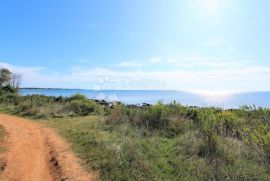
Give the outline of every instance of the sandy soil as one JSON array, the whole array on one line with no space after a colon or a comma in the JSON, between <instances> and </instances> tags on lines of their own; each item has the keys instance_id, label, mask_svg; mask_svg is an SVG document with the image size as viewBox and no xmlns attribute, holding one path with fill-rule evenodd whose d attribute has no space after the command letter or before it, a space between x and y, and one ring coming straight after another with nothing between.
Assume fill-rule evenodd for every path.
<instances>
[{"instance_id":1,"label":"sandy soil","mask_svg":"<svg viewBox=\"0 0 270 181\"><path fill-rule=\"evenodd\" d=\"M0 123L5 129L8 134L8 150L5 156L5 161L6 161L4 170L0 176L0 180L9 181L59 181L63 180L80 181L98 180L98 173L87 173L81 165L80 160L76 158L65 141L53 130L40 125L29 120L3 114L0 114Z\"/></svg>"}]
</instances>

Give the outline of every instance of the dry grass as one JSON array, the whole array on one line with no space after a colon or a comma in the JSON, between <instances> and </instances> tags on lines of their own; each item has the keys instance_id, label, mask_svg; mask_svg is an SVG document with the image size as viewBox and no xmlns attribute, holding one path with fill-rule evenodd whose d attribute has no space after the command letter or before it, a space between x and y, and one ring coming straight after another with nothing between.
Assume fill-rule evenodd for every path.
<instances>
[{"instance_id":1,"label":"dry grass","mask_svg":"<svg viewBox=\"0 0 270 181\"><path fill-rule=\"evenodd\" d=\"M5 141L6 137L6 133L3 127L0 124L0 174L4 169L6 164L4 154L7 150L6 139Z\"/></svg>"}]
</instances>

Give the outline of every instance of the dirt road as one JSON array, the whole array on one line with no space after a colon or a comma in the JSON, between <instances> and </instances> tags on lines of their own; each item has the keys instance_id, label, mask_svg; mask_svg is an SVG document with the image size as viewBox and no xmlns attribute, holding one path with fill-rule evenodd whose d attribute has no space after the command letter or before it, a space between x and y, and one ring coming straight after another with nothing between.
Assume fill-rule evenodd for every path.
<instances>
[{"instance_id":1,"label":"dirt road","mask_svg":"<svg viewBox=\"0 0 270 181\"><path fill-rule=\"evenodd\" d=\"M81 181L98 180L98 173L87 173L81 166L80 162L71 151L67 143L58 136L54 130L45 127L31 121L13 116L2 114L0 114L0 123L5 129L8 135L8 150L5 156L5 167L3 172L0 176L0 180L9 181L53 181L68 180Z\"/></svg>"}]
</instances>

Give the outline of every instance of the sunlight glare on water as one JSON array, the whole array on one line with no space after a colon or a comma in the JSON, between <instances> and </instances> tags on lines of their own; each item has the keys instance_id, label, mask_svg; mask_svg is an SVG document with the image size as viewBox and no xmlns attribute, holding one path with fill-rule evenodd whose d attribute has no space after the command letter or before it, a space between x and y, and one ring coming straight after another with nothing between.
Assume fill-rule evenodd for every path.
<instances>
[{"instance_id":1,"label":"sunlight glare on water","mask_svg":"<svg viewBox=\"0 0 270 181\"><path fill-rule=\"evenodd\" d=\"M213 105L220 105L231 100L233 96L236 92L228 91L195 91L197 92L193 92L200 96L202 100L209 103L213 103Z\"/></svg>"}]
</instances>

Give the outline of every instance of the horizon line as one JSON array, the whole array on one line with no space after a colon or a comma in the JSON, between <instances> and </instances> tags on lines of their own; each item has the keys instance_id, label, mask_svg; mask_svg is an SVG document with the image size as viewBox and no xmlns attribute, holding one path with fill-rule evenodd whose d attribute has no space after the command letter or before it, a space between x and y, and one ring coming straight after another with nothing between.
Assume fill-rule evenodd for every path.
<instances>
[{"instance_id":1,"label":"horizon line","mask_svg":"<svg viewBox=\"0 0 270 181\"><path fill-rule=\"evenodd\" d=\"M200 94L217 93L244 93L261 92L270 92L270 90L250 90L246 91L236 90L196 90L198 91L190 90L185 90L167 89L107 89L99 90L83 88L66 88L48 87L22 87L19 89L29 89L52 90L77 90L94 91L98 92L107 91L171 91L182 92L186 92Z\"/></svg>"}]
</instances>

